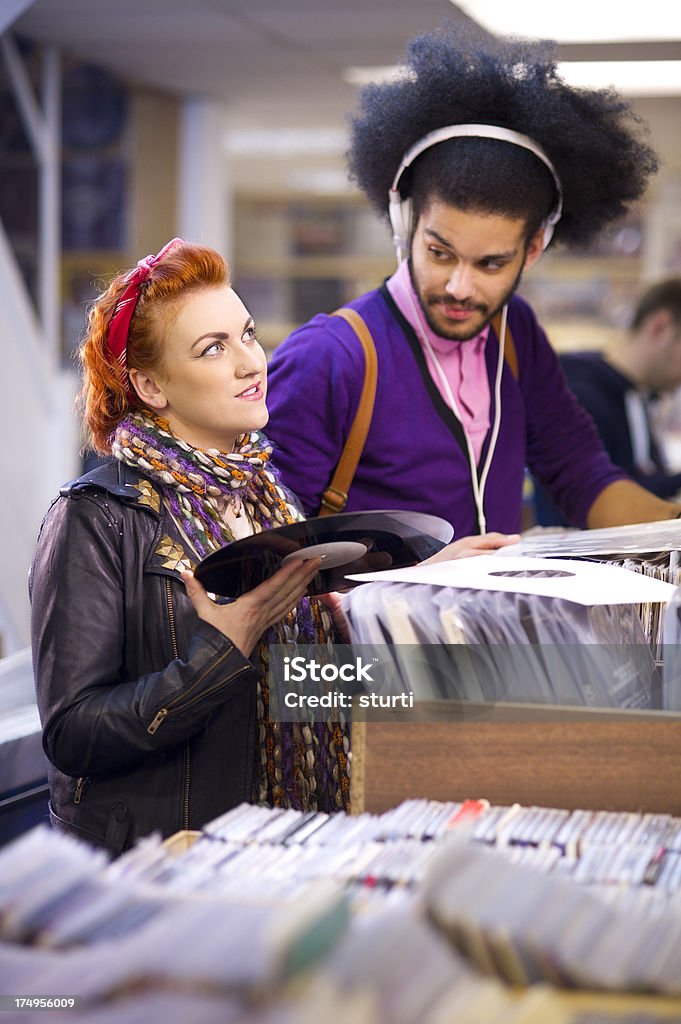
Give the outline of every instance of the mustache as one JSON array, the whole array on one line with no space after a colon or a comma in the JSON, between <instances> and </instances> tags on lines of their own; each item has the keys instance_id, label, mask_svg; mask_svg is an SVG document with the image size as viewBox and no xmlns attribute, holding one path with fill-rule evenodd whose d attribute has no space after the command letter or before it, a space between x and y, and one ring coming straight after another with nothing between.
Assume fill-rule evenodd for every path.
<instances>
[{"instance_id":1,"label":"mustache","mask_svg":"<svg viewBox=\"0 0 681 1024\"><path fill-rule=\"evenodd\" d=\"M467 302L461 302L450 296L442 296L438 297L434 297L428 300L428 304L434 306L443 305L467 311L477 311L485 313L489 307L483 304L478 304Z\"/></svg>"}]
</instances>

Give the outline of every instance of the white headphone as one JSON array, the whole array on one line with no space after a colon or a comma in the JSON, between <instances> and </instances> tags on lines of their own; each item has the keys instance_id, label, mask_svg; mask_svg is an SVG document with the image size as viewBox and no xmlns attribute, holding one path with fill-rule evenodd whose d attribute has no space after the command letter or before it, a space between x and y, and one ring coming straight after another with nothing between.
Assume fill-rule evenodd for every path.
<instances>
[{"instance_id":1,"label":"white headphone","mask_svg":"<svg viewBox=\"0 0 681 1024\"><path fill-rule=\"evenodd\" d=\"M552 237L555 226L561 218L563 197L561 184L555 168L542 148L528 136L499 126L482 124L459 124L448 126L432 131L416 142L405 154L389 191L389 212L398 263L408 255L412 216L412 202L410 198L403 198L399 191L399 183L404 172L423 151L443 141L459 137L476 137L489 138L509 143L528 150L544 163L551 173L557 193L557 199L543 226L543 250L547 247Z\"/></svg>"}]
</instances>

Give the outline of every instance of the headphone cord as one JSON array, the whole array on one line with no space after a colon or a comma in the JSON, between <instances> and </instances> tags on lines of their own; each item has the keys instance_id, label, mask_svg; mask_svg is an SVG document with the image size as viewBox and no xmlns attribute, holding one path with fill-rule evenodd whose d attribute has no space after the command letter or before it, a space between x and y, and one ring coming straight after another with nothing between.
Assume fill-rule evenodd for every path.
<instances>
[{"instance_id":1,"label":"headphone cord","mask_svg":"<svg viewBox=\"0 0 681 1024\"><path fill-rule=\"evenodd\" d=\"M471 441L462 419L450 385L438 358L431 344L421 317L421 312L416 306L411 290L407 291L408 296L422 342L428 353L437 371L448 401L449 407L461 425L466 442L468 460L480 534L484 535L487 531L484 509L484 492L500 429L501 415L501 388L503 369L505 340L508 306L503 306L494 392L495 404L495 415L491 438L482 472L478 481L476 462Z\"/></svg>"}]
</instances>

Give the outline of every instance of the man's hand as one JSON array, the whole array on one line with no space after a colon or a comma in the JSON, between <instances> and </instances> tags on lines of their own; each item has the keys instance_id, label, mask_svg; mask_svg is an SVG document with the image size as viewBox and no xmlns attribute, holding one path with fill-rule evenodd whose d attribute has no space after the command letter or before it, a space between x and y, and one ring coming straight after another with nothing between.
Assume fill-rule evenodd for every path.
<instances>
[{"instance_id":1,"label":"man's hand","mask_svg":"<svg viewBox=\"0 0 681 1024\"><path fill-rule=\"evenodd\" d=\"M520 534L508 535L496 532L492 532L482 535L465 537L444 547L441 551L420 563L421 565L484 554L520 542Z\"/></svg>"}]
</instances>

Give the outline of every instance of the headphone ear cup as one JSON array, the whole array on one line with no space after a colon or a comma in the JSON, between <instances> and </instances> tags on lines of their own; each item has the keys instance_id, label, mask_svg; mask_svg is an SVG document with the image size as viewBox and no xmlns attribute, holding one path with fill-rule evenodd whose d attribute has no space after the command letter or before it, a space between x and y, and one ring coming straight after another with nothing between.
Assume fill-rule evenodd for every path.
<instances>
[{"instance_id":1,"label":"headphone ear cup","mask_svg":"<svg viewBox=\"0 0 681 1024\"><path fill-rule=\"evenodd\" d=\"M543 231L542 247L545 251L552 240L556 226L561 219L562 213L562 196L558 203L551 212L543 225Z\"/></svg>"},{"instance_id":2,"label":"headphone ear cup","mask_svg":"<svg viewBox=\"0 0 681 1024\"><path fill-rule=\"evenodd\" d=\"M410 199L403 199L398 202L392 200L389 204L389 212L393 235L393 240L400 258L400 251L405 254L408 253L411 224L411 209L412 205Z\"/></svg>"}]
</instances>

